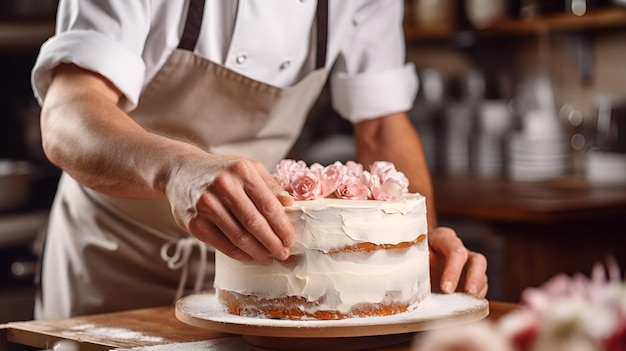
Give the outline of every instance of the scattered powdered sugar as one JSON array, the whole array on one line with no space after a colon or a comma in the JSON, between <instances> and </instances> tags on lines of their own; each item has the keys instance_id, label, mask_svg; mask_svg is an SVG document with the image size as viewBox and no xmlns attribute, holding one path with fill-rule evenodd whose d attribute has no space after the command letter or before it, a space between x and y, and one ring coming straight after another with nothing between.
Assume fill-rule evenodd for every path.
<instances>
[{"instance_id":1,"label":"scattered powdered sugar","mask_svg":"<svg viewBox=\"0 0 626 351\"><path fill-rule=\"evenodd\" d=\"M461 293L447 294L433 294L428 298L420 303L417 308L411 311L390 316L354 318L350 318L339 320L284 320L248 317L229 314L219 302L215 293L206 292L188 296L178 301L176 308L182 313L190 317L220 323L246 325L258 327L291 328L328 328L383 325L416 323L434 321L471 313L485 309L488 304L487 300Z\"/></svg>"},{"instance_id":2,"label":"scattered powdered sugar","mask_svg":"<svg viewBox=\"0 0 626 351\"><path fill-rule=\"evenodd\" d=\"M158 345L143 347L138 347L130 349L115 349L111 351L266 351L268 350L255 347L247 343L244 339L239 336L229 337L191 342Z\"/></svg>"},{"instance_id":3,"label":"scattered powdered sugar","mask_svg":"<svg viewBox=\"0 0 626 351\"><path fill-rule=\"evenodd\" d=\"M134 331L129 329L112 327L103 327L88 323L83 324L79 324L68 329L65 333L76 335L80 335L96 337L105 337L109 339L130 341L134 341L142 343L156 343L166 341L161 337L146 335L140 332Z\"/></svg>"}]
</instances>

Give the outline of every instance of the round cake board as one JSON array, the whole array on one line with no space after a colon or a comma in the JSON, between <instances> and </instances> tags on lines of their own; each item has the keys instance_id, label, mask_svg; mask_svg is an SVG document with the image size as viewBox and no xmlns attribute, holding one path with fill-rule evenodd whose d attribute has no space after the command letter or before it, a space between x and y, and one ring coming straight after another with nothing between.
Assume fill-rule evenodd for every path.
<instances>
[{"instance_id":1,"label":"round cake board","mask_svg":"<svg viewBox=\"0 0 626 351\"><path fill-rule=\"evenodd\" d=\"M384 346L409 340L415 332L460 325L484 319L489 313L489 305L486 299L462 293L446 294L433 294L419 305L415 310L391 316L352 318L337 320L282 320L248 317L229 314L219 302L214 290L189 295L177 301L175 308L176 317L182 322L197 327L235 334L241 334L246 342L254 346L279 350L297 349L302 350L319 350L322 345L324 350L352 350Z\"/></svg>"}]
</instances>

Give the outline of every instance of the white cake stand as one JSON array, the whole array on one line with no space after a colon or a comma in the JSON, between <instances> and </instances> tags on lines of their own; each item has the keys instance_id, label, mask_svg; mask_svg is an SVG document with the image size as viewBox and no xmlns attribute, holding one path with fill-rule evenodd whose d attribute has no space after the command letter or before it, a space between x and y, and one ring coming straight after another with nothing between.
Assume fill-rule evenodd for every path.
<instances>
[{"instance_id":1,"label":"white cake stand","mask_svg":"<svg viewBox=\"0 0 626 351\"><path fill-rule=\"evenodd\" d=\"M406 341L410 339L415 332L460 325L480 320L489 315L489 305L486 299L462 293L446 294L433 294L415 310L391 316L355 318L325 321L317 320L280 320L245 317L229 314L220 304L214 291L189 295L176 302L175 314L179 320L192 326L241 335L250 345L278 350L300 349L305 350L342 350L354 350L382 346Z\"/></svg>"}]
</instances>

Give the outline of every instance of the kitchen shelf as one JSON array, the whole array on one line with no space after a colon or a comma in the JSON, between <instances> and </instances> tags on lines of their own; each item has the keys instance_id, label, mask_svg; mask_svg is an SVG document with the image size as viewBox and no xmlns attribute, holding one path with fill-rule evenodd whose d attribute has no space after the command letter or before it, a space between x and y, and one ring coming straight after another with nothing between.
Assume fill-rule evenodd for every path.
<instances>
[{"instance_id":1,"label":"kitchen shelf","mask_svg":"<svg viewBox=\"0 0 626 351\"><path fill-rule=\"evenodd\" d=\"M50 37L54 35L55 27L54 21L0 21L0 50L36 49Z\"/></svg>"},{"instance_id":2,"label":"kitchen shelf","mask_svg":"<svg viewBox=\"0 0 626 351\"><path fill-rule=\"evenodd\" d=\"M611 8L611 9L600 10L589 12L582 16L578 16L571 14L565 14L546 17L540 17L514 21L510 20L503 21L486 30L488 32L492 31L501 34L530 34L542 32L573 31L591 29L599 29L621 27L626 27L626 9Z\"/></svg>"},{"instance_id":3,"label":"kitchen shelf","mask_svg":"<svg viewBox=\"0 0 626 351\"><path fill-rule=\"evenodd\" d=\"M582 16L577 16L573 14L562 14L515 20L512 19L500 21L485 29L479 30L475 30L476 34L491 36L526 35L549 32L572 31L578 31L591 29L626 28L626 8L610 8L606 9L600 9L591 11ZM451 38L457 33L458 29L453 24L437 24L422 27L418 26L409 26L405 28L405 33L407 41L421 41L447 39Z\"/></svg>"},{"instance_id":4,"label":"kitchen shelf","mask_svg":"<svg viewBox=\"0 0 626 351\"><path fill-rule=\"evenodd\" d=\"M447 39L452 37L456 33L457 29L453 24L441 22L442 23L435 23L426 25L412 26L406 26L404 30L405 32L406 39L410 41L429 40L434 40Z\"/></svg>"}]
</instances>

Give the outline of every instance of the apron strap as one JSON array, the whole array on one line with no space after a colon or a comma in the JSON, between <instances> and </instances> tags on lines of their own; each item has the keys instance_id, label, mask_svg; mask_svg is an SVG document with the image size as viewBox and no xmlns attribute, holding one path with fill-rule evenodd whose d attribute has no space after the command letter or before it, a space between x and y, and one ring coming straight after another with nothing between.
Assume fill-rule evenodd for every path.
<instances>
[{"instance_id":1,"label":"apron strap","mask_svg":"<svg viewBox=\"0 0 626 351\"><path fill-rule=\"evenodd\" d=\"M201 27L203 14L204 10L205 0L190 0L189 7L182 36L178 48L190 51L193 51L198 40Z\"/></svg>"},{"instance_id":2,"label":"apron strap","mask_svg":"<svg viewBox=\"0 0 626 351\"><path fill-rule=\"evenodd\" d=\"M316 13L317 40L316 61L316 69L324 68L326 61L327 40L328 34L328 0L318 0L317 8Z\"/></svg>"},{"instance_id":3,"label":"apron strap","mask_svg":"<svg viewBox=\"0 0 626 351\"><path fill-rule=\"evenodd\" d=\"M188 11L182 36L178 48L184 50L193 51L197 43L199 36L202 22L205 0L190 0ZM328 0L318 0L316 12L316 69L324 68L326 61L326 56L328 33Z\"/></svg>"},{"instance_id":4,"label":"apron strap","mask_svg":"<svg viewBox=\"0 0 626 351\"><path fill-rule=\"evenodd\" d=\"M167 264L168 268L175 270L182 269L181 277L179 281L179 285L174 299L174 303L184 295L189 268L190 260L194 245L198 247L200 251L200 265L194 286L194 292L198 292L202 290L204 286L204 282L207 268L207 248L204 243L194 237L190 236L180 238L167 242L162 245L160 253L161 257ZM174 246L174 253L170 256L169 251Z\"/></svg>"}]
</instances>

